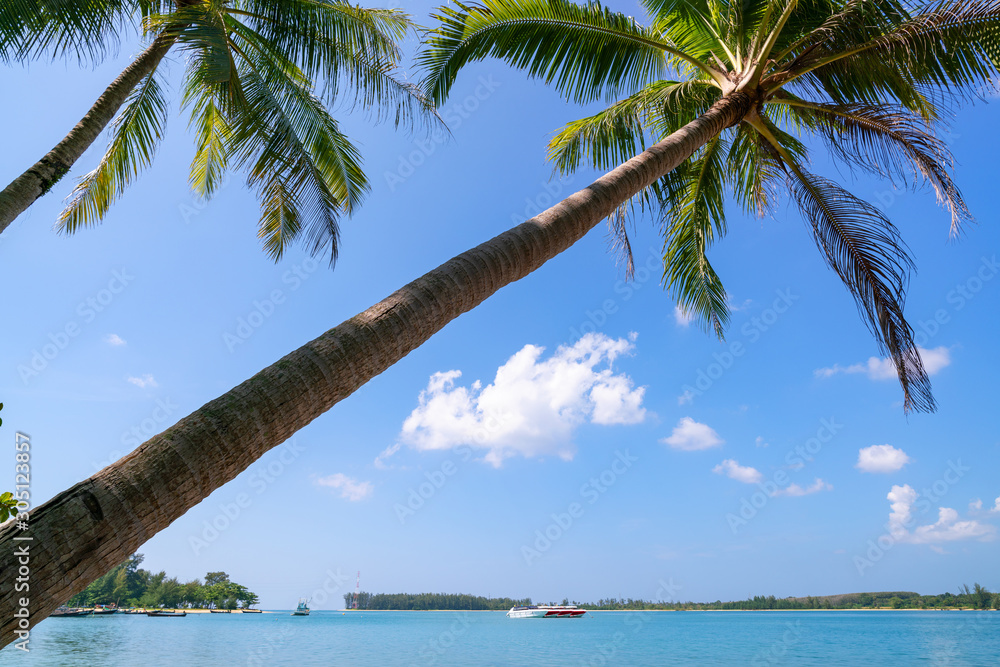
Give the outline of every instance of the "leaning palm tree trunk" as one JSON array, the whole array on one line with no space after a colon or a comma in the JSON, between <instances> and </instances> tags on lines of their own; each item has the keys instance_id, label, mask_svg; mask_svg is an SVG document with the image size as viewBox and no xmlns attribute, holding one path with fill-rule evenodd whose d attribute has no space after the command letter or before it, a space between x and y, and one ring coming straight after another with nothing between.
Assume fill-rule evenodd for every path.
<instances>
[{"instance_id":1,"label":"leaning palm tree trunk","mask_svg":"<svg viewBox=\"0 0 1000 667\"><path fill-rule=\"evenodd\" d=\"M502 287L524 277L573 244L625 202L677 166L724 129L739 122L751 109L753 98L743 93L734 93L718 101L705 114L575 194L532 219L452 259L390 295L381 302L308 343L148 441L126 457L62 493L31 512L28 531L20 532L12 522L0 531L0 572L17 572L16 547L30 545L30 621L35 624L94 580L128 558L145 542L266 453L409 353L462 313L471 310ZM0 580L0 647L15 639L17 599L12 575ZM32 541L14 541L29 535Z\"/></svg>"},{"instance_id":2,"label":"leaning palm tree trunk","mask_svg":"<svg viewBox=\"0 0 1000 667\"><path fill-rule=\"evenodd\" d=\"M97 138L112 119L136 86L155 69L174 42L175 37L159 37L113 81L77 125L48 153L0 192L0 234L4 231L17 217L61 179Z\"/></svg>"}]
</instances>

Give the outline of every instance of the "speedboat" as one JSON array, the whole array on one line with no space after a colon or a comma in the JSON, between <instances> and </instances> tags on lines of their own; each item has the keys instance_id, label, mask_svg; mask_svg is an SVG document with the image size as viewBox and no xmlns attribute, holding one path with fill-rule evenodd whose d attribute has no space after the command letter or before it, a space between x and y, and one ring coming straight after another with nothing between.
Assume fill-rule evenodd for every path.
<instances>
[{"instance_id":1,"label":"speedboat","mask_svg":"<svg viewBox=\"0 0 1000 667\"><path fill-rule=\"evenodd\" d=\"M513 607L507 612L506 616L510 618L576 618L581 617L586 614L586 610L579 609L574 605L532 605L528 606L517 606Z\"/></svg>"},{"instance_id":2,"label":"speedboat","mask_svg":"<svg viewBox=\"0 0 1000 667\"><path fill-rule=\"evenodd\" d=\"M307 605L307 598L300 598L297 608L290 615L297 616L309 616L310 610Z\"/></svg>"}]
</instances>

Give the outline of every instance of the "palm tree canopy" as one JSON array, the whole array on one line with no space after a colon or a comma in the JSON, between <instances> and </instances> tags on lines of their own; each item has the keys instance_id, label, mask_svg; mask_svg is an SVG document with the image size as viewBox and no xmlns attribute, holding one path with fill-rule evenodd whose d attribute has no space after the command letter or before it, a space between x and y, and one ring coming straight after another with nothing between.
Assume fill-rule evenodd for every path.
<instances>
[{"instance_id":1,"label":"palm tree canopy","mask_svg":"<svg viewBox=\"0 0 1000 667\"><path fill-rule=\"evenodd\" d=\"M773 213L779 192L787 192L798 205L827 264L847 286L882 352L894 361L903 388L905 410L933 411L936 403L902 306L913 264L898 230L881 211L830 180L810 173L803 135L818 136L841 163L915 187L928 183L950 215L952 236L973 218L951 176L953 158L940 136L943 120L957 102L980 95L996 74L1000 50L1000 0L943 0L929 4L884 0L639 0L651 19L648 26L593 2L581 6L565 0L484 0L479 4L441 7L435 17L441 24L428 35L419 62L426 72L424 91L439 104L445 99L461 68L469 62L495 56L550 84L566 99L582 103L603 99L614 102L600 113L566 124L549 143L549 157L563 174L585 166L608 171L693 120L725 96L748 95L753 103L741 121L710 140L689 160L638 195L636 202L658 205L662 217L664 284L681 307L722 338L729 316L727 294L706 255L709 246L727 233L724 197L731 194L748 214L763 216Z\"/></svg>"},{"instance_id":2,"label":"palm tree canopy","mask_svg":"<svg viewBox=\"0 0 1000 667\"><path fill-rule=\"evenodd\" d=\"M124 28L139 23L146 39L166 44L183 55L185 66L180 105L188 112L196 146L189 179L195 193L210 199L230 169L241 170L262 204L258 232L267 253L277 261L294 240L305 240L313 254L327 254L332 262L337 258L340 217L357 209L369 187L358 150L341 130L329 107L345 100L367 111L376 121L391 120L398 126L436 118L432 105L416 85L406 82L399 69L401 40L414 27L408 15L395 9L367 9L337 0L89 0L78 3L52 2L48 0L15 0L0 10L0 58L11 61L71 53L84 60L99 58L116 45ZM66 234L101 221L120 194L151 161L164 135L170 103L159 65L135 87L110 128L109 147L97 167L80 179L56 225Z\"/></svg>"}]
</instances>

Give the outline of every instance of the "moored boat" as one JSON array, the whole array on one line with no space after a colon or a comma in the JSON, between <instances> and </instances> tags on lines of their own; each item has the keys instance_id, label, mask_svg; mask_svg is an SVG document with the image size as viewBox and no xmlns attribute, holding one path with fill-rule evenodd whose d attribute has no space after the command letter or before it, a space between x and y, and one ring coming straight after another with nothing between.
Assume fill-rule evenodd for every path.
<instances>
[{"instance_id":1,"label":"moored boat","mask_svg":"<svg viewBox=\"0 0 1000 667\"><path fill-rule=\"evenodd\" d=\"M300 598L298 605L291 615L296 616L309 616L310 610L307 604L308 601L307 598Z\"/></svg>"},{"instance_id":2,"label":"moored boat","mask_svg":"<svg viewBox=\"0 0 1000 667\"><path fill-rule=\"evenodd\" d=\"M90 610L75 608L70 608L62 606L48 616L50 617L81 617L90 616L92 612Z\"/></svg>"},{"instance_id":3,"label":"moored boat","mask_svg":"<svg viewBox=\"0 0 1000 667\"><path fill-rule=\"evenodd\" d=\"M146 614L149 617L182 617L186 616L186 612L182 611L147 611Z\"/></svg>"},{"instance_id":4,"label":"moored boat","mask_svg":"<svg viewBox=\"0 0 1000 667\"><path fill-rule=\"evenodd\" d=\"M529 606L517 606L513 607L507 612L506 616L510 618L579 618L586 614L586 610L579 609L574 605L531 605Z\"/></svg>"},{"instance_id":5,"label":"moored boat","mask_svg":"<svg viewBox=\"0 0 1000 667\"><path fill-rule=\"evenodd\" d=\"M254 609L245 608L241 609L241 613L254 613L258 614L262 613L262 610L258 609Z\"/></svg>"}]
</instances>

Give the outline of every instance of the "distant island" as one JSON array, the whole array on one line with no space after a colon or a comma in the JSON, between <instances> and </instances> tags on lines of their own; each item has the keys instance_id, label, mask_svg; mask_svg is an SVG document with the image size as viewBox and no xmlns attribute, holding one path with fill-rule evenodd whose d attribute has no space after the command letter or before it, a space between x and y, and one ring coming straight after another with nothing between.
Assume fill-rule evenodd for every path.
<instances>
[{"instance_id":1,"label":"distant island","mask_svg":"<svg viewBox=\"0 0 1000 667\"><path fill-rule=\"evenodd\" d=\"M130 559L93 582L82 592L67 601L67 606L75 608L92 608L96 606L139 607L146 609L166 608L175 609L235 609L248 608L258 602L258 596L242 585L232 581L226 572L208 572L203 581L198 579L183 583L172 577L168 577L165 571L154 573L139 567L144 559L143 554L134 554Z\"/></svg>"},{"instance_id":2,"label":"distant island","mask_svg":"<svg viewBox=\"0 0 1000 667\"><path fill-rule=\"evenodd\" d=\"M795 597L755 596L745 600L726 602L662 602L637 599L601 599L594 603L572 601L565 599L558 603L551 601L539 604L572 604L584 609L596 611L648 610L699 611L724 610L763 610L858 609L1000 609L1000 593L994 593L977 583L972 587L963 584L956 594L923 595L913 592L868 592L821 596ZM376 610L435 611L440 610L505 611L514 606L527 606L533 604L532 599L493 598L463 594L426 593L418 594L393 594L360 592L357 601L357 609ZM354 593L344 594L345 608L353 608Z\"/></svg>"}]
</instances>

